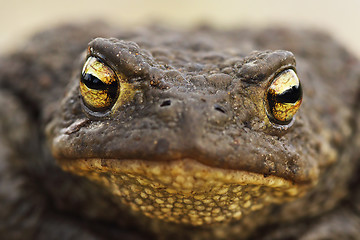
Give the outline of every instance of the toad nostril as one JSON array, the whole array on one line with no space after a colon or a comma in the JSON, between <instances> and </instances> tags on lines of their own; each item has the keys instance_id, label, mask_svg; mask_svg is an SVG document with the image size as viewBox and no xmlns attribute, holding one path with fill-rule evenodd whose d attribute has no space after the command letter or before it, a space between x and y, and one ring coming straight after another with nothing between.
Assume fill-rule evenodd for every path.
<instances>
[{"instance_id":1,"label":"toad nostril","mask_svg":"<svg viewBox=\"0 0 360 240\"><path fill-rule=\"evenodd\" d=\"M170 106L171 104L171 100L167 100L163 101L160 105L160 107Z\"/></svg>"},{"instance_id":2,"label":"toad nostril","mask_svg":"<svg viewBox=\"0 0 360 240\"><path fill-rule=\"evenodd\" d=\"M221 106L217 104L215 104L214 107L215 110L220 112L224 114L226 114L226 110Z\"/></svg>"}]
</instances>

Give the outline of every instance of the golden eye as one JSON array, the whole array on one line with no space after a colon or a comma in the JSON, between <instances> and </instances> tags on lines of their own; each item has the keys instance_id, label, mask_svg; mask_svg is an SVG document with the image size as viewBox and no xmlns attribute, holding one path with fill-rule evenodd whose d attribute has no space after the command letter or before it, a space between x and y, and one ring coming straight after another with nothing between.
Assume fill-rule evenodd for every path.
<instances>
[{"instance_id":1,"label":"golden eye","mask_svg":"<svg viewBox=\"0 0 360 240\"><path fill-rule=\"evenodd\" d=\"M278 124L283 124L281 125L289 124L298 110L301 104L302 100L302 89L301 84L294 70L288 69L283 71L278 75L277 75L268 88L266 94L267 110L270 120Z\"/></svg>"},{"instance_id":2,"label":"golden eye","mask_svg":"<svg viewBox=\"0 0 360 240\"><path fill-rule=\"evenodd\" d=\"M104 112L112 107L116 101L119 94L120 85L117 76L113 70L102 62L101 60L95 57L89 57L85 63L81 73L80 86L80 90L83 101L86 107L95 112Z\"/></svg>"}]
</instances>

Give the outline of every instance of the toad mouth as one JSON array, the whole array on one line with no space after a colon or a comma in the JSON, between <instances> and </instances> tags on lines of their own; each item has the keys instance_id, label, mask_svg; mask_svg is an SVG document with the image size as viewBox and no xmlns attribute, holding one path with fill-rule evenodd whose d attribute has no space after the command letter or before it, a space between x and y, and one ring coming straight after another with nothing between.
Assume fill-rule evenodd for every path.
<instances>
[{"instance_id":1,"label":"toad mouth","mask_svg":"<svg viewBox=\"0 0 360 240\"><path fill-rule=\"evenodd\" d=\"M63 159L58 161L63 169L78 175L84 176L104 186L111 191L115 199L123 204L130 206L132 210L141 212L148 217L160 219L170 222L194 225L210 224L240 219L245 215L263 208L268 205L290 201L303 195L309 187L309 184L298 184L286 179L272 175L268 176L261 174L245 171L216 168L205 165L193 159L187 158L167 162L161 161L127 160L91 158L74 160Z\"/></svg>"}]
</instances>

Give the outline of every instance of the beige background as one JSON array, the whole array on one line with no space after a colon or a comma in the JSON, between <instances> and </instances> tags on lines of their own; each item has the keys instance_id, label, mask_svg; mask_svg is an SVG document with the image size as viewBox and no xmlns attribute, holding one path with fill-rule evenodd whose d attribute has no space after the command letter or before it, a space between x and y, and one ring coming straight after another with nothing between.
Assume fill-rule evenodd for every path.
<instances>
[{"instance_id":1,"label":"beige background","mask_svg":"<svg viewBox=\"0 0 360 240\"><path fill-rule=\"evenodd\" d=\"M213 0L131 0L127 1L123 0L114 1L98 0L63 0L59 1L43 0L0 0L0 53L8 52L19 46L29 35L35 31L65 22L80 22L92 19L102 19L120 25L130 27L150 22L154 20L179 27L187 27L206 22L216 26L228 28L245 25L257 27L280 24L289 26L298 25L324 29L330 31L337 38L360 56L360 0L299 0L295 1L287 0L250 0L246 1L226 0L217 1Z\"/></svg>"}]
</instances>

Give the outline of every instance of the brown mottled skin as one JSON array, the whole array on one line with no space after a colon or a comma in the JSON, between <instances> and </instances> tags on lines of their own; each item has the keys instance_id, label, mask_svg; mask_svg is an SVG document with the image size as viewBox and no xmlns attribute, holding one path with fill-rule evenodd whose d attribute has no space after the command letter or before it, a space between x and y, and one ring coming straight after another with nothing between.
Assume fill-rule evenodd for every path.
<instances>
[{"instance_id":1,"label":"brown mottled skin","mask_svg":"<svg viewBox=\"0 0 360 240\"><path fill-rule=\"evenodd\" d=\"M0 58L0 239L304 239L360 239L359 149L360 145L359 119L360 67L358 59L327 35L316 31L282 29L221 31L205 27L189 31L175 31L155 26L130 31L117 29L101 24L94 23L80 26L63 26L36 35L19 51ZM251 201L259 201L261 207L243 211L241 218L232 218L208 225L201 220L199 226L178 223L168 219L150 218L135 210L144 203L125 191L126 201L114 196L114 190L109 188L108 179L127 162L132 160L154 166L168 166L177 161L186 163L186 169L192 170L191 163L198 163L210 182L217 172L253 174L264 180L279 179L306 191L282 202L283 193L279 193L279 199L263 206L261 198L254 197ZM84 109L79 91L79 79L88 43L97 36L114 37L125 41L97 39L89 44L93 55L99 57L115 71L121 72L138 89L136 93L106 116L99 116ZM279 127L271 123L264 109L264 92L272 78L282 69L294 65L304 90L303 102L291 125ZM94 160L98 171L110 171L101 175L103 180L94 182L88 179L87 172L79 172L76 164L85 159ZM195 191L187 195L191 201L199 197ZM216 190L229 197L233 197L227 190ZM226 199L218 196L217 205ZM217 197L209 190L210 199Z\"/></svg>"}]
</instances>

